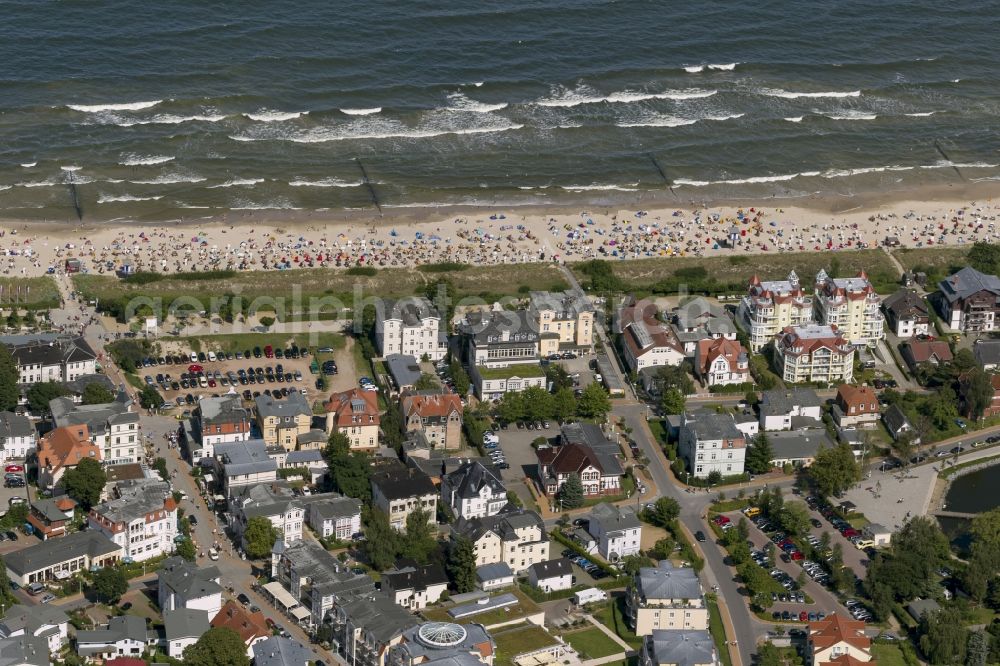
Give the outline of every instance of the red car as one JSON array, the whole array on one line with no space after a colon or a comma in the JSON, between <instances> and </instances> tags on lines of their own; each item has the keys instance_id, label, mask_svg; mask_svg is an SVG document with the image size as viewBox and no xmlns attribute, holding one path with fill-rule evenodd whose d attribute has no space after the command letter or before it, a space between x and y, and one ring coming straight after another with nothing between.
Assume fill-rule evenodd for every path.
<instances>
[{"instance_id":1,"label":"red car","mask_svg":"<svg viewBox=\"0 0 1000 666\"><path fill-rule=\"evenodd\" d=\"M216 381L213 379L208 379L208 386L211 388L215 388L216 386Z\"/></svg>"},{"instance_id":2,"label":"red car","mask_svg":"<svg viewBox=\"0 0 1000 666\"><path fill-rule=\"evenodd\" d=\"M191 364L193 365L189 365L188 370L191 373L199 373L203 371L203 367L201 365L195 364Z\"/></svg>"},{"instance_id":3,"label":"red car","mask_svg":"<svg viewBox=\"0 0 1000 666\"><path fill-rule=\"evenodd\" d=\"M861 535L858 531L852 528L849 528L842 531L842 535L846 538L849 538L853 537Z\"/></svg>"},{"instance_id":4,"label":"red car","mask_svg":"<svg viewBox=\"0 0 1000 666\"><path fill-rule=\"evenodd\" d=\"M798 617L799 621L804 622L808 621L808 613L805 611L801 611Z\"/></svg>"},{"instance_id":5,"label":"red car","mask_svg":"<svg viewBox=\"0 0 1000 666\"><path fill-rule=\"evenodd\" d=\"M719 515L712 520L718 525L723 525L731 522L729 518L723 515Z\"/></svg>"},{"instance_id":6,"label":"red car","mask_svg":"<svg viewBox=\"0 0 1000 666\"><path fill-rule=\"evenodd\" d=\"M790 558L794 561L796 561L804 559L803 552L796 550L789 554Z\"/></svg>"},{"instance_id":7,"label":"red car","mask_svg":"<svg viewBox=\"0 0 1000 666\"><path fill-rule=\"evenodd\" d=\"M264 353L267 358L273 358L273 350L272 346L269 345L264 347Z\"/></svg>"},{"instance_id":8,"label":"red car","mask_svg":"<svg viewBox=\"0 0 1000 666\"><path fill-rule=\"evenodd\" d=\"M23 472L25 468L21 465L15 464L10 464L5 466L5 472Z\"/></svg>"}]
</instances>

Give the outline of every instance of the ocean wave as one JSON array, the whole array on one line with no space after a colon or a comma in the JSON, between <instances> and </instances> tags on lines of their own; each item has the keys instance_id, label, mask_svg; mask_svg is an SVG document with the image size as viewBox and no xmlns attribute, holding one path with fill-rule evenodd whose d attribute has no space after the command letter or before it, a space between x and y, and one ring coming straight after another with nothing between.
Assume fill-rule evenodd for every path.
<instances>
[{"instance_id":1,"label":"ocean wave","mask_svg":"<svg viewBox=\"0 0 1000 666\"><path fill-rule=\"evenodd\" d=\"M848 112L834 113L826 113L820 114L832 120L842 121L861 120L874 120L877 118L877 114L857 111L846 111Z\"/></svg>"},{"instance_id":2,"label":"ocean wave","mask_svg":"<svg viewBox=\"0 0 1000 666\"><path fill-rule=\"evenodd\" d=\"M129 166L141 166L162 164L174 160L175 156L163 156L130 154L119 162L120 165Z\"/></svg>"},{"instance_id":3,"label":"ocean wave","mask_svg":"<svg viewBox=\"0 0 1000 666\"><path fill-rule=\"evenodd\" d=\"M101 194L97 201L99 204L123 202L129 202L152 201L158 200L162 198L162 196L156 196L144 197L129 195L116 195L118 196Z\"/></svg>"},{"instance_id":4,"label":"ocean wave","mask_svg":"<svg viewBox=\"0 0 1000 666\"><path fill-rule=\"evenodd\" d=\"M709 64L708 68L712 70L723 71L732 71L736 69L738 63L730 63L726 64Z\"/></svg>"},{"instance_id":5,"label":"ocean wave","mask_svg":"<svg viewBox=\"0 0 1000 666\"><path fill-rule=\"evenodd\" d=\"M706 121L720 122L728 120L737 119L742 117L746 114L740 113L723 116L713 116L691 119L680 118L675 116L664 116L647 120L616 124L616 126L625 128L646 127L673 127L691 125L699 122Z\"/></svg>"},{"instance_id":6,"label":"ocean wave","mask_svg":"<svg viewBox=\"0 0 1000 666\"><path fill-rule=\"evenodd\" d=\"M759 93L769 96L791 99L804 98L835 98L858 97L862 96L860 90L841 92L836 91L822 92L792 92L779 89L762 89Z\"/></svg>"},{"instance_id":7,"label":"ocean wave","mask_svg":"<svg viewBox=\"0 0 1000 666\"><path fill-rule=\"evenodd\" d=\"M109 119L110 123L122 127L129 127L137 125L162 124L179 124L189 122L218 122L226 119L228 117L223 114L201 115L184 116L169 114L162 114L148 118L141 119L133 118L121 118L117 117Z\"/></svg>"},{"instance_id":8,"label":"ocean wave","mask_svg":"<svg viewBox=\"0 0 1000 666\"><path fill-rule=\"evenodd\" d=\"M686 72L691 73L699 73L705 70L705 65L696 65L694 66L684 66L683 68Z\"/></svg>"},{"instance_id":9,"label":"ocean wave","mask_svg":"<svg viewBox=\"0 0 1000 666\"><path fill-rule=\"evenodd\" d=\"M377 114L382 111L382 107L375 107L371 108L342 108L338 110L347 115L358 116L363 116Z\"/></svg>"},{"instance_id":10,"label":"ocean wave","mask_svg":"<svg viewBox=\"0 0 1000 666\"><path fill-rule=\"evenodd\" d=\"M363 182L350 182L344 181L334 178L326 178L317 181L299 180L290 181L288 184L293 187L354 187L363 185Z\"/></svg>"},{"instance_id":11,"label":"ocean wave","mask_svg":"<svg viewBox=\"0 0 1000 666\"><path fill-rule=\"evenodd\" d=\"M11 185L0 185L0 191L4 191L12 189L13 186Z\"/></svg>"},{"instance_id":12,"label":"ocean wave","mask_svg":"<svg viewBox=\"0 0 1000 666\"><path fill-rule=\"evenodd\" d=\"M88 113L94 113L110 111L131 111L147 109L159 104L164 100L154 100L152 101L114 104L84 105L67 105L68 108L77 111Z\"/></svg>"},{"instance_id":13,"label":"ocean wave","mask_svg":"<svg viewBox=\"0 0 1000 666\"><path fill-rule=\"evenodd\" d=\"M802 122L804 118L803 116L798 116L794 117L787 117L783 119L786 121L796 123Z\"/></svg>"},{"instance_id":14,"label":"ocean wave","mask_svg":"<svg viewBox=\"0 0 1000 666\"><path fill-rule=\"evenodd\" d=\"M703 98L717 94L717 90L688 89L684 90L673 90L657 93L630 91L622 91L603 96L586 87L571 91L564 91L561 95L537 100L535 104L545 107L554 107L569 108L586 104L608 103L617 104L626 104L655 99L684 100Z\"/></svg>"},{"instance_id":15,"label":"ocean wave","mask_svg":"<svg viewBox=\"0 0 1000 666\"><path fill-rule=\"evenodd\" d=\"M263 109L253 113L244 113L243 115L251 120L263 122L277 122L295 119L308 114L308 111L300 112L287 112L268 110Z\"/></svg>"},{"instance_id":16,"label":"ocean wave","mask_svg":"<svg viewBox=\"0 0 1000 666\"><path fill-rule=\"evenodd\" d=\"M572 185L568 186L560 186L561 189L569 191L638 191L637 183L635 183L630 186L625 186L609 184Z\"/></svg>"},{"instance_id":17,"label":"ocean wave","mask_svg":"<svg viewBox=\"0 0 1000 666\"><path fill-rule=\"evenodd\" d=\"M29 163L21 163L20 166L24 168L31 168L36 166L38 162L31 162Z\"/></svg>"},{"instance_id":18,"label":"ocean wave","mask_svg":"<svg viewBox=\"0 0 1000 666\"><path fill-rule=\"evenodd\" d=\"M319 143L350 140L375 140L396 138L409 139L430 138L447 135L465 135L484 134L516 130L523 128L522 124L506 123L480 127L458 128L442 128L432 127L424 129L407 127L395 121L388 122L368 122L354 123L343 126L327 128L318 128L294 134L279 134L254 136L240 135L233 135L228 138L237 141L246 142L280 140L298 143Z\"/></svg>"},{"instance_id":19,"label":"ocean wave","mask_svg":"<svg viewBox=\"0 0 1000 666\"><path fill-rule=\"evenodd\" d=\"M937 113L936 111L931 111L929 112L919 112L907 113L904 115L911 117L928 117L933 115Z\"/></svg>"},{"instance_id":20,"label":"ocean wave","mask_svg":"<svg viewBox=\"0 0 1000 666\"><path fill-rule=\"evenodd\" d=\"M52 180L46 180L44 181L33 181L16 183L16 187L33 188L59 186L65 186L64 182Z\"/></svg>"},{"instance_id":21,"label":"ocean wave","mask_svg":"<svg viewBox=\"0 0 1000 666\"><path fill-rule=\"evenodd\" d=\"M476 87L482 87L484 84L485 83L481 81L479 82L475 82L474 85Z\"/></svg>"},{"instance_id":22,"label":"ocean wave","mask_svg":"<svg viewBox=\"0 0 1000 666\"><path fill-rule=\"evenodd\" d=\"M483 103L470 99L461 93L456 92L448 95L450 102L449 110L462 111L480 113L487 113L504 109L509 105L505 103L489 104Z\"/></svg>"},{"instance_id":23,"label":"ocean wave","mask_svg":"<svg viewBox=\"0 0 1000 666\"><path fill-rule=\"evenodd\" d=\"M264 182L264 178L247 178L243 179L237 178L236 179L232 179L223 183L209 186L205 189L210 189L227 188L237 186L252 186Z\"/></svg>"},{"instance_id":24,"label":"ocean wave","mask_svg":"<svg viewBox=\"0 0 1000 666\"><path fill-rule=\"evenodd\" d=\"M81 170L82 167L78 166L70 165L68 166L62 166L59 168L63 171L68 172L75 172Z\"/></svg>"},{"instance_id":25,"label":"ocean wave","mask_svg":"<svg viewBox=\"0 0 1000 666\"><path fill-rule=\"evenodd\" d=\"M797 178L818 177L829 179L847 177L874 173L910 171L918 167L912 166L891 165L875 167L862 167L850 169L828 169L824 171L806 171L795 173L710 181L703 181L684 179L676 179L673 185L680 186L702 187L713 185L728 185L757 184L789 181ZM952 165L937 164L935 165L923 166L918 168L939 168Z\"/></svg>"},{"instance_id":26,"label":"ocean wave","mask_svg":"<svg viewBox=\"0 0 1000 666\"><path fill-rule=\"evenodd\" d=\"M207 179L200 176L194 175L166 174L152 179L134 180L128 181L133 184L146 185L160 185L186 183L197 183L205 181Z\"/></svg>"},{"instance_id":27,"label":"ocean wave","mask_svg":"<svg viewBox=\"0 0 1000 666\"><path fill-rule=\"evenodd\" d=\"M977 168L995 168L1000 167L1000 165L996 164L980 162L972 163L957 163L941 160L932 165L924 165L919 167L922 169L955 168L964 168L968 169Z\"/></svg>"}]
</instances>

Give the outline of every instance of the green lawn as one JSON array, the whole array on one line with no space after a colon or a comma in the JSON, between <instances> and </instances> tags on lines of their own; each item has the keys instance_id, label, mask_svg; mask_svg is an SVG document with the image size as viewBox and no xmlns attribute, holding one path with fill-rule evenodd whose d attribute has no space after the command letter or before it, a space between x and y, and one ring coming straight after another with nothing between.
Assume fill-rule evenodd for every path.
<instances>
[{"instance_id":1,"label":"green lawn","mask_svg":"<svg viewBox=\"0 0 1000 666\"><path fill-rule=\"evenodd\" d=\"M723 666L732 666L731 658L727 646L727 639L719 608L714 598L706 598L710 615L710 632L716 645L716 648Z\"/></svg>"},{"instance_id":2,"label":"green lawn","mask_svg":"<svg viewBox=\"0 0 1000 666\"><path fill-rule=\"evenodd\" d=\"M523 378L530 377L540 377L545 376L545 371L540 365L534 364L518 364L505 367L495 368L480 367L476 369L484 380L508 379L515 376Z\"/></svg>"},{"instance_id":3,"label":"green lawn","mask_svg":"<svg viewBox=\"0 0 1000 666\"><path fill-rule=\"evenodd\" d=\"M344 346L345 340L344 336L339 334L326 332L317 332L312 334L308 333L289 334L285 333L258 333L226 334L199 336L189 340L191 347L194 351L218 351L231 352L251 350L255 347L263 348L269 346L282 349L294 342L299 347L319 348L323 347L340 348Z\"/></svg>"},{"instance_id":4,"label":"green lawn","mask_svg":"<svg viewBox=\"0 0 1000 666\"><path fill-rule=\"evenodd\" d=\"M541 608L519 589L510 590L519 600L518 604L491 610L462 619L462 622L473 622L487 626L520 618L537 613ZM423 611L423 616L430 621L454 622L455 621L444 608L436 608Z\"/></svg>"},{"instance_id":5,"label":"green lawn","mask_svg":"<svg viewBox=\"0 0 1000 666\"><path fill-rule=\"evenodd\" d=\"M602 608L592 614L594 618L610 629L632 647L638 649L642 644L642 639L636 635L629 626L625 612L625 597L621 595L612 597L610 602Z\"/></svg>"},{"instance_id":6,"label":"green lawn","mask_svg":"<svg viewBox=\"0 0 1000 666\"><path fill-rule=\"evenodd\" d=\"M558 642L555 638L543 629L534 625L529 625L499 632L492 635L496 646L495 666L509 666L517 655L551 646Z\"/></svg>"},{"instance_id":7,"label":"green lawn","mask_svg":"<svg viewBox=\"0 0 1000 666\"><path fill-rule=\"evenodd\" d=\"M882 643L876 643L871 646L872 655L880 666L907 666L902 651L898 645Z\"/></svg>"},{"instance_id":8,"label":"green lawn","mask_svg":"<svg viewBox=\"0 0 1000 666\"><path fill-rule=\"evenodd\" d=\"M625 650L598 628L591 626L590 628L563 635L564 639L575 649L582 660L599 658L623 652Z\"/></svg>"},{"instance_id":9,"label":"green lawn","mask_svg":"<svg viewBox=\"0 0 1000 666\"><path fill-rule=\"evenodd\" d=\"M6 312L16 300L21 309L39 310L60 308L60 296L54 279L49 276L42 277L20 278L0 277L0 299Z\"/></svg>"}]
</instances>

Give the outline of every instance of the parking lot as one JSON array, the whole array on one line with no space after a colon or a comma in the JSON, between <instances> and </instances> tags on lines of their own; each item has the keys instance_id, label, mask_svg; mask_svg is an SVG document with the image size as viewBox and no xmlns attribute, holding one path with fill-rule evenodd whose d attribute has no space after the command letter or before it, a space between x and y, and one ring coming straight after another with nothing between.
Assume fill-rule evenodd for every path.
<instances>
[{"instance_id":1,"label":"parking lot","mask_svg":"<svg viewBox=\"0 0 1000 666\"><path fill-rule=\"evenodd\" d=\"M260 347L250 348L248 356L244 351L215 354L215 360L207 353L201 352L192 360L190 348L182 343L172 343L162 356L150 359L151 363L137 369L137 373L144 382L155 387L167 403L175 405L179 412L196 404L199 398L235 391L249 401L262 393L283 397L294 391L303 393L310 402L325 399L330 393L356 387L357 377L352 356L347 346L338 349L326 348L322 350L293 350L291 357L283 350L279 359L275 351ZM330 360L335 362L337 374L325 374L323 365ZM317 382L321 376L325 377L327 389L319 389Z\"/></svg>"}]
</instances>

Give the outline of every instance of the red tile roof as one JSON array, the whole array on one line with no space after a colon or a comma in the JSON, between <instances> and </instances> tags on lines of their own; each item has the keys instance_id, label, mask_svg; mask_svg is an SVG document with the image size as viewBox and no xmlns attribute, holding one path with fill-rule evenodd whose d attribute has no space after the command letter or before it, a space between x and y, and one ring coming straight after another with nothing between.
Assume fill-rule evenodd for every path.
<instances>
[{"instance_id":1,"label":"red tile roof","mask_svg":"<svg viewBox=\"0 0 1000 666\"><path fill-rule=\"evenodd\" d=\"M874 389L868 386L856 386L848 384L843 384L838 387L837 400L842 407L856 406L865 411L866 406L870 407L866 410L871 412L870 405L875 404L875 411L878 410L879 401ZM850 414L849 410L845 408L844 412Z\"/></svg>"},{"instance_id":2,"label":"red tile roof","mask_svg":"<svg viewBox=\"0 0 1000 666\"><path fill-rule=\"evenodd\" d=\"M40 467L55 470L65 467L74 467L84 458L92 458L101 462L101 448L90 441L88 427L82 424L57 428L40 438L38 445L38 458Z\"/></svg>"},{"instance_id":3,"label":"red tile roof","mask_svg":"<svg viewBox=\"0 0 1000 666\"><path fill-rule=\"evenodd\" d=\"M809 640L815 648L824 649L840 643L845 643L862 650L869 651L872 641L864 634L865 622L849 619L837 614L833 614L822 620L810 623L809 628Z\"/></svg>"},{"instance_id":4,"label":"red tile roof","mask_svg":"<svg viewBox=\"0 0 1000 666\"><path fill-rule=\"evenodd\" d=\"M460 397L454 393L440 393L424 394L410 394L402 397L401 404L404 418L409 418L413 413L423 418L438 417L446 417L455 412L462 413L462 406Z\"/></svg>"},{"instance_id":5,"label":"red tile roof","mask_svg":"<svg viewBox=\"0 0 1000 666\"><path fill-rule=\"evenodd\" d=\"M699 362L699 374L707 374L713 362L722 355L728 362L731 371L736 371L740 355L746 351L738 341L721 338L699 340L695 359Z\"/></svg>"},{"instance_id":6,"label":"red tile roof","mask_svg":"<svg viewBox=\"0 0 1000 666\"><path fill-rule=\"evenodd\" d=\"M213 628L220 627L226 627L236 632L247 645L251 644L256 638L270 636L271 632L267 626L265 616L260 612L251 613L233 600L229 600L210 623Z\"/></svg>"},{"instance_id":7,"label":"red tile roof","mask_svg":"<svg viewBox=\"0 0 1000 666\"><path fill-rule=\"evenodd\" d=\"M379 425L380 417L376 394L372 391L365 391L355 388L344 392L332 394L324 406L326 413L334 413L334 425L340 427L347 427L361 425ZM353 420L356 417L363 417L363 422L359 423ZM360 411L354 411L354 404L361 405Z\"/></svg>"}]
</instances>

